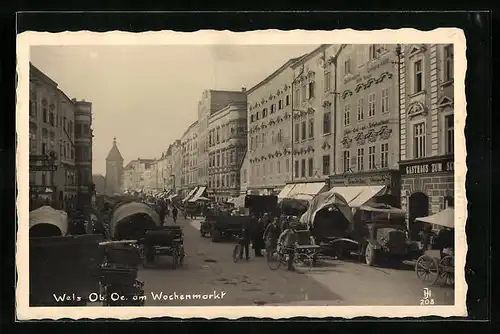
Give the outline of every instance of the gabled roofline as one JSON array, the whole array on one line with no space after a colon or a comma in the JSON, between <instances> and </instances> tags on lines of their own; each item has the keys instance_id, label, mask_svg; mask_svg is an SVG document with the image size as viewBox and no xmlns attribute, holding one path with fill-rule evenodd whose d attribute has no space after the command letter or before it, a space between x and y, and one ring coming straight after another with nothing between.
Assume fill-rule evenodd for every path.
<instances>
[{"instance_id":1,"label":"gabled roofline","mask_svg":"<svg viewBox=\"0 0 500 334\"><path fill-rule=\"evenodd\" d=\"M333 44L322 44L316 48L312 51L310 53L306 54L299 59L291 65L291 68L295 69L310 59L314 56L328 47L332 45Z\"/></svg>"},{"instance_id":2,"label":"gabled roofline","mask_svg":"<svg viewBox=\"0 0 500 334\"><path fill-rule=\"evenodd\" d=\"M264 79L245 92L249 94L257 89L270 81L281 73L286 69L301 58L305 56L304 55L299 57L289 59L289 60L276 70Z\"/></svg>"}]
</instances>

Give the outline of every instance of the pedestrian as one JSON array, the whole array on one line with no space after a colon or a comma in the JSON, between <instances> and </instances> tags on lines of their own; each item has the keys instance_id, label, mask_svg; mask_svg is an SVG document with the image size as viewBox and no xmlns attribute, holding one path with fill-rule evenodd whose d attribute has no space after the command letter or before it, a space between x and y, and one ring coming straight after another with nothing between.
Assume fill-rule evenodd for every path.
<instances>
[{"instance_id":1,"label":"pedestrian","mask_svg":"<svg viewBox=\"0 0 500 334\"><path fill-rule=\"evenodd\" d=\"M164 204L162 203L160 203L159 214L161 226L163 226L165 222L165 218L166 208Z\"/></svg>"},{"instance_id":2,"label":"pedestrian","mask_svg":"<svg viewBox=\"0 0 500 334\"><path fill-rule=\"evenodd\" d=\"M255 217L253 220L253 247L255 252L255 256L257 257L261 257L263 256L261 252L265 245L264 246L263 234L264 230L263 226L264 222L264 219L258 219L258 221Z\"/></svg>"},{"instance_id":3,"label":"pedestrian","mask_svg":"<svg viewBox=\"0 0 500 334\"><path fill-rule=\"evenodd\" d=\"M240 241L242 245L242 247L239 256L241 260L243 257L243 253L245 253L245 257L248 262L249 258L249 246L251 238L251 232L248 223L243 223L241 232Z\"/></svg>"},{"instance_id":4,"label":"pedestrian","mask_svg":"<svg viewBox=\"0 0 500 334\"><path fill-rule=\"evenodd\" d=\"M172 214L174 223L176 223L177 220L178 210L176 206L174 206L172 210Z\"/></svg>"},{"instance_id":5,"label":"pedestrian","mask_svg":"<svg viewBox=\"0 0 500 334\"><path fill-rule=\"evenodd\" d=\"M266 254L271 254L273 250L275 250L277 246L277 242L280 235L280 232L278 222L278 218L276 217L266 228L264 232L264 237L266 248Z\"/></svg>"}]
</instances>

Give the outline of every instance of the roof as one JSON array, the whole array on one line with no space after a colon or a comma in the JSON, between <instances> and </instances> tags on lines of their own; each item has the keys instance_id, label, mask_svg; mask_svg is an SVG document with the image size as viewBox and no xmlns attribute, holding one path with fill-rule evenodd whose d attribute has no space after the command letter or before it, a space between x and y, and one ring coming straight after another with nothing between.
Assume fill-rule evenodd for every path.
<instances>
[{"instance_id":1,"label":"roof","mask_svg":"<svg viewBox=\"0 0 500 334\"><path fill-rule=\"evenodd\" d=\"M267 77L248 90L247 89L247 94L250 93L268 82L293 64L297 62L300 59L306 55L302 55L302 56L290 59L279 68Z\"/></svg>"},{"instance_id":2,"label":"roof","mask_svg":"<svg viewBox=\"0 0 500 334\"><path fill-rule=\"evenodd\" d=\"M54 87L57 87L58 85L57 83L39 69L30 62L30 77L33 75L37 76L41 79L45 81L49 84Z\"/></svg>"},{"instance_id":3,"label":"roof","mask_svg":"<svg viewBox=\"0 0 500 334\"><path fill-rule=\"evenodd\" d=\"M122 161L124 160L116 144L116 136L113 140L113 145L107 156L106 161Z\"/></svg>"},{"instance_id":4,"label":"roof","mask_svg":"<svg viewBox=\"0 0 500 334\"><path fill-rule=\"evenodd\" d=\"M308 60L319 52L322 51L332 44L322 44L309 53L304 55L301 57L297 58L297 60L290 66L294 69Z\"/></svg>"}]
</instances>

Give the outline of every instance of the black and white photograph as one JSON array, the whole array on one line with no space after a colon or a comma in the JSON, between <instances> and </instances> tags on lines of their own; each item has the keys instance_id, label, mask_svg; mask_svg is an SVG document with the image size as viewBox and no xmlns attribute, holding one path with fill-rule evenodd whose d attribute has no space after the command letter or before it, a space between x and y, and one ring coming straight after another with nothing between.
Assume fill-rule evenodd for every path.
<instances>
[{"instance_id":1,"label":"black and white photograph","mask_svg":"<svg viewBox=\"0 0 500 334\"><path fill-rule=\"evenodd\" d=\"M463 273L467 248L465 229L467 202L465 191L465 37L459 29L445 28L426 32L414 30L354 31L259 31L240 33L207 30L190 33L159 32L146 34L73 32L60 34L28 32L18 35L18 209L19 220L16 261L19 278L16 290L18 319L111 318L127 319L162 316L215 318L321 316L464 316L467 287Z\"/></svg>"}]
</instances>

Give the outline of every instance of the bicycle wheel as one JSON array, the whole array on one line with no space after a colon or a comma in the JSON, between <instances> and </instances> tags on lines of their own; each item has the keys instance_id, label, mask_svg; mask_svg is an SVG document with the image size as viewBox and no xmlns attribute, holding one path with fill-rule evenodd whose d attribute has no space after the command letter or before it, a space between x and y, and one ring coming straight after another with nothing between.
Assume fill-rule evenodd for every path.
<instances>
[{"instance_id":1,"label":"bicycle wheel","mask_svg":"<svg viewBox=\"0 0 500 334\"><path fill-rule=\"evenodd\" d=\"M240 260L240 256L242 253L242 245L240 244L236 244L234 247L232 256L235 263L239 261Z\"/></svg>"},{"instance_id":2,"label":"bicycle wheel","mask_svg":"<svg viewBox=\"0 0 500 334\"><path fill-rule=\"evenodd\" d=\"M268 265L271 270L276 270L280 268L282 261L281 255L275 250L271 250L273 251L266 252L266 261Z\"/></svg>"}]
</instances>

